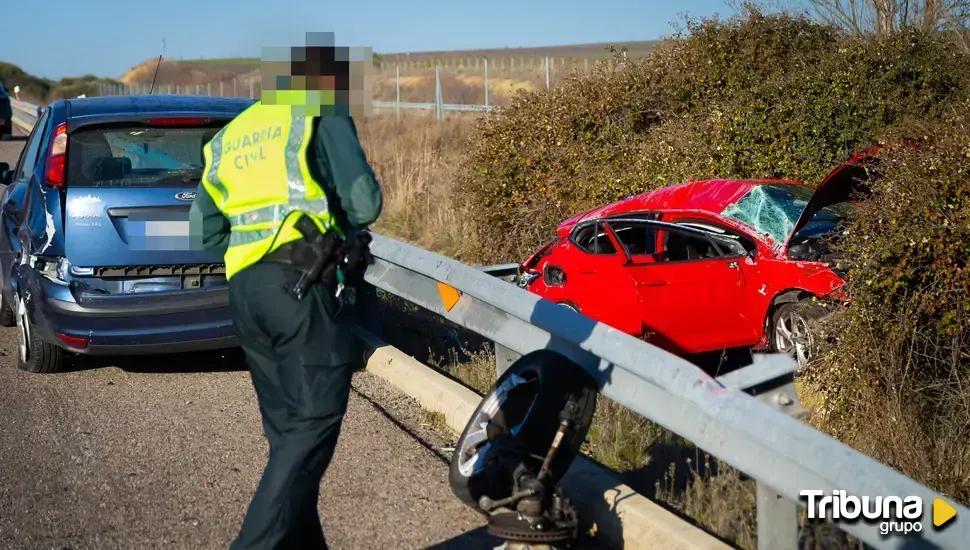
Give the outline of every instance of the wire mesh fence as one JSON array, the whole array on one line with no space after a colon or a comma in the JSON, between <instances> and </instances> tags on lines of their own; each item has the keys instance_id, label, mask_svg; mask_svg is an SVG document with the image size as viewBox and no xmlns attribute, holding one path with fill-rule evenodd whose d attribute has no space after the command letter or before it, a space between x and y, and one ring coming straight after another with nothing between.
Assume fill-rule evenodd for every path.
<instances>
[{"instance_id":1,"label":"wire mesh fence","mask_svg":"<svg viewBox=\"0 0 970 550\"><path fill-rule=\"evenodd\" d=\"M489 111L507 104L516 93L522 91L528 92L556 87L568 73L587 71L603 63L610 63L609 59L574 58L546 56L541 58L532 57L482 58L450 58L436 64L433 60L419 60L394 62L380 61L375 67L370 80L373 112L420 110L431 113L441 119L450 111ZM254 66L252 70L220 79L206 81L204 76L197 74L193 78L201 81L177 84L160 84L140 83L98 84L98 95L165 94L259 98L262 87L258 66Z\"/></svg>"}]
</instances>

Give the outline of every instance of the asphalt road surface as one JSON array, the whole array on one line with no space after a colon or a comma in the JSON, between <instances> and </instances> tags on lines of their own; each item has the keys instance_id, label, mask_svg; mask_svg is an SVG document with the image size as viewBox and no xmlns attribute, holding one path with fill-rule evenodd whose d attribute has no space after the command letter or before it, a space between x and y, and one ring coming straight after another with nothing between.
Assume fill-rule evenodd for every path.
<instances>
[{"instance_id":1,"label":"asphalt road surface","mask_svg":"<svg viewBox=\"0 0 970 550\"><path fill-rule=\"evenodd\" d=\"M204 354L80 362L76 371L54 375L32 375L18 370L16 328L0 328L0 546L5 549L226 548L234 537L263 468L267 453L251 383L237 357ZM439 450L451 442L424 424L424 415L415 402L368 373L359 373L334 460L324 479L319 507L328 541L334 549L401 548L493 548L499 543L484 532L485 518L453 498L447 484L447 465ZM15 164L25 141L0 141L0 160Z\"/></svg>"}]
</instances>

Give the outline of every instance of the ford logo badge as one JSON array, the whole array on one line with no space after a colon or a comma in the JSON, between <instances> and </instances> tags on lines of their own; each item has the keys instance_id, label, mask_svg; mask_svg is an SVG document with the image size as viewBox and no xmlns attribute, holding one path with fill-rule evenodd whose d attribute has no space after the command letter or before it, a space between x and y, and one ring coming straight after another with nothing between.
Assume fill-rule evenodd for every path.
<instances>
[{"instance_id":1,"label":"ford logo badge","mask_svg":"<svg viewBox=\"0 0 970 550\"><path fill-rule=\"evenodd\" d=\"M174 195L176 199L182 201L193 201L195 197L197 192L191 191L188 192L180 192Z\"/></svg>"}]
</instances>

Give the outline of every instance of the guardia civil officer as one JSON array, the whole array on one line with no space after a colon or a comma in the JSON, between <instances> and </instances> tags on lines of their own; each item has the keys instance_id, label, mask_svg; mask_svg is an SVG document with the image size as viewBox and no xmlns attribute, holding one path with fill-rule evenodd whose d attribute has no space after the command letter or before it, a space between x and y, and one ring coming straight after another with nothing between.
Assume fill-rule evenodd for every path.
<instances>
[{"instance_id":1,"label":"guardia civil officer","mask_svg":"<svg viewBox=\"0 0 970 550\"><path fill-rule=\"evenodd\" d=\"M265 91L261 99L223 128L204 148L206 165L190 216L201 232L203 248L224 254L235 330L246 356L270 448L269 459L232 549L327 548L317 509L320 482L332 458L348 402L352 371L361 367L363 354L353 333L352 306L343 299L345 285L352 285L374 259L368 253L369 232L361 231L378 218L382 207L382 192L359 142L354 122L345 109L349 65L333 46L309 46L290 65L291 82L306 81L306 89ZM311 112L317 102L323 104L321 113Z\"/></svg>"}]
</instances>

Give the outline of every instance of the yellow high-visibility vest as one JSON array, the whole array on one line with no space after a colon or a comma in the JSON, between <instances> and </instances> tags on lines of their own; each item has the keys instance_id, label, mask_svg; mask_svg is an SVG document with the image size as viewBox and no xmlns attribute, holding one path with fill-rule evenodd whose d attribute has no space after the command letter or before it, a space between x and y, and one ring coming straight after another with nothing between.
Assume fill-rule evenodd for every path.
<instances>
[{"instance_id":1,"label":"yellow high-visibility vest","mask_svg":"<svg viewBox=\"0 0 970 550\"><path fill-rule=\"evenodd\" d=\"M295 117L288 105L264 105L258 102L245 110L213 137L204 147L205 165L202 183L216 205L229 219L231 227L229 247L225 255L226 280L283 245L303 237L294 226L302 212L310 217L322 232L333 229L341 233L328 209L328 203L322 187L313 177L308 167L307 154L316 118Z\"/></svg>"}]
</instances>

